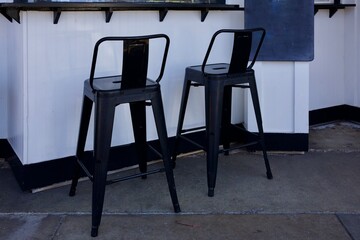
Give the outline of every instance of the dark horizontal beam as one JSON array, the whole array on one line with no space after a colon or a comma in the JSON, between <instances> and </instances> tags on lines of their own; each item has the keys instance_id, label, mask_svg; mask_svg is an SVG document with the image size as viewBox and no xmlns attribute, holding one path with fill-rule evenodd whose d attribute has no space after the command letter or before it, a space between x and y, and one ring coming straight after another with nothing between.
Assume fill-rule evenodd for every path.
<instances>
[{"instance_id":1,"label":"dark horizontal beam","mask_svg":"<svg viewBox=\"0 0 360 240\"><path fill-rule=\"evenodd\" d=\"M354 7L357 5L355 4L315 4L315 8L318 9L332 9L336 8L339 9L343 9L347 7Z\"/></svg>"},{"instance_id":2,"label":"dark horizontal beam","mask_svg":"<svg viewBox=\"0 0 360 240\"><path fill-rule=\"evenodd\" d=\"M159 10L165 8L169 10L201 10L205 9L214 10L245 10L238 5L214 4L196 3L149 3L111 2L47 2L36 2L32 3L4 3L0 4L0 9L7 8L16 8L25 11L47 11L53 8L60 8L64 11L93 11L102 10L102 8L111 8L115 11L142 10Z\"/></svg>"},{"instance_id":3,"label":"dark horizontal beam","mask_svg":"<svg viewBox=\"0 0 360 240\"><path fill-rule=\"evenodd\" d=\"M91 3L87 2L36 2L32 3L6 3L0 4L0 11L10 22L14 15L18 15L20 11L54 11L54 24L58 23L62 11L105 11L106 22L109 22L114 11L159 11L159 20L163 21L166 15L169 10L180 11L185 10L187 11L192 10L201 12L201 21L204 21L208 12L213 10L230 11L242 11L245 9L236 5L216 4L194 3L140 3L118 2L95 2ZM16 18L16 22L20 22L20 18Z\"/></svg>"},{"instance_id":4,"label":"dark horizontal beam","mask_svg":"<svg viewBox=\"0 0 360 240\"><path fill-rule=\"evenodd\" d=\"M348 4L334 3L332 4L315 4L314 13L315 14L319 11L317 10L324 9L329 10L329 18L330 18L340 9L344 9L348 7L354 7L357 5L355 4Z\"/></svg>"}]
</instances>

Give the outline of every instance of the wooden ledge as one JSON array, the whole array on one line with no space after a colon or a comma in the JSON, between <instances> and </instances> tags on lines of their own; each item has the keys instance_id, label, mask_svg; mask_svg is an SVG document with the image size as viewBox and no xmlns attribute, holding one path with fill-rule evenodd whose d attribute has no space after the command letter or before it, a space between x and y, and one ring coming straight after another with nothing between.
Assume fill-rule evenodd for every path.
<instances>
[{"instance_id":1,"label":"wooden ledge","mask_svg":"<svg viewBox=\"0 0 360 240\"><path fill-rule=\"evenodd\" d=\"M50 11L54 12L54 24L57 24L63 11L105 11L105 21L110 22L113 11L159 11L159 21L162 22L165 18L169 10L180 11L187 11L192 10L201 12L201 22L205 21L208 12L217 10L224 11L242 11L245 9L237 5L215 4L191 3L140 3L118 2L95 2L91 3L87 2L37 2L33 3L6 3L0 4L0 13L10 21L14 20L20 24L20 11Z\"/></svg>"}]
</instances>

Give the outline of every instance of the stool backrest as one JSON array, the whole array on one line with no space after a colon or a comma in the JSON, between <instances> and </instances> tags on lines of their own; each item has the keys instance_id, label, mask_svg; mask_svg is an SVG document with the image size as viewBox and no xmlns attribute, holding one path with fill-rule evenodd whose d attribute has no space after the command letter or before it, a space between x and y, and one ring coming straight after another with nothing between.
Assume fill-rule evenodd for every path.
<instances>
[{"instance_id":1,"label":"stool backrest","mask_svg":"<svg viewBox=\"0 0 360 240\"><path fill-rule=\"evenodd\" d=\"M245 31L247 32L235 32L234 35L233 47L231 59L230 63L229 72L227 73L231 74L245 72L247 67L250 55L252 42L252 34L253 33Z\"/></svg>"},{"instance_id":2,"label":"stool backrest","mask_svg":"<svg viewBox=\"0 0 360 240\"><path fill-rule=\"evenodd\" d=\"M121 90L133 88L140 88L146 86L146 80L148 76L149 52L149 45L150 39L154 39L161 38L165 39L165 41L160 70L156 82L160 81L163 75L169 48L170 40L168 36L164 34L156 34L152 35L137 36L125 37L106 37L102 38L96 42L94 49L91 69L89 78L91 87L94 89L93 84L99 47L103 42L110 41L119 41L123 42L123 52L121 74L122 74L120 88Z\"/></svg>"},{"instance_id":3,"label":"stool backrest","mask_svg":"<svg viewBox=\"0 0 360 240\"><path fill-rule=\"evenodd\" d=\"M220 34L233 34L233 45L231 57L229 61L229 69L228 74L236 74L245 72L247 69L251 69L255 63L259 52L265 37L265 29L261 28L255 28L251 29L222 29L214 33L211 40L202 65L202 70L205 75L204 70L216 39Z\"/></svg>"},{"instance_id":4,"label":"stool backrest","mask_svg":"<svg viewBox=\"0 0 360 240\"><path fill-rule=\"evenodd\" d=\"M143 39L141 40L125 40L123 50L123 65L122 72L121 89L138 88L145 87L147 75L148 66L149 48L149 39Z\"/></svg>"}]
</instances>

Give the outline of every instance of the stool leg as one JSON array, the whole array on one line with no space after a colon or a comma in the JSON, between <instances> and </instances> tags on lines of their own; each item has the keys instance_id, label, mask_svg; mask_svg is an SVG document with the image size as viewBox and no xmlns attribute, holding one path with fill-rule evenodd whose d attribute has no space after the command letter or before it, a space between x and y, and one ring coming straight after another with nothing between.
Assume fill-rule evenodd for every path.
<instances>
[{"instance_id":1,"label":"stool leg","mask_svg":"<svg viewBox=\"0 0 360 240\"><path fill-rule=\"evenodd\" d=\"M225 149L229 149L230 147L230 136L229 138L231 131L231 113L232 93L232 87L230 86L225 86L224 91L223 109L222 114L222 121L221 132L223 147ZM224 154L227 155L229 154L229 151L224 151Z\"/></svg>"},{"instance_id":2,"label":"stool leg","mask_svg":"<svg viewBox=\"0 0 360 240\"><path fill-rule=\"evenodd\" d=\"M87 97L84 94L80 124L76 154L76 157L74 167L74 174L72 180L71 188L70 189L69 196L74 196L76 192L76 189L80 175L80 171L81 169L79 163L76 161L82 161L83 158L85 145L87 136L88 130L91 114L93 104L92 100Z\"/></svg>"},{"instance_id":3,"label":"stool leg","mask_svg":"<svg viewBox=\"0 0 360 240\"><path fill-rule=\"evenodd\" d=\"M170 193L173 206L175 212L180 212L180 206L178 200L173 173L173 169L171 163L170 152L168 146L168 138L165 120L162 99L160 89L156 94L152 100L152 105L155 122L161 147L162 152L162 156L165 169L168 186Z\"/></svg>"},{"instance_id":4,"label":"stool leg","mask_svg":"<svg viewBox=\"0 0 360 240\"><path fill-rule=\"evenodd\" d=\"M223 101L223 97L224 87L221 81L209 80L205 86L205 92L206 126L206 135L207 143L206 147L207 157L207 170L208 192L208 196L213 198L214 194L214 190L216 182L219 149L220 137L220 130L222 114Z\"/></svg>"},{"instance_id":5,"label":"stool leg","mask_svg":"<svg viewBox=\"0 0 360 240\"><path fill-rule=\"evenodd\" d=\"M134 102L130 103L130 108L134 135L136 152L138 158L139 168L141 173L146 173L147 171L147 154L146 131L146 110L145 101L141 101L139 102ZM141 177L141 178L145 179L147 175Z\"/></svg>"},{"instance_id":6,"label":"stool leg","mask_svg":"<svg viewBox=\"0 0 360 240\"><path fill-rule=\"evenodd\" d=\"M96 103L95 113L94 156L95 167L94 168L92 202L92 225L91 236L97 236L98 232L98 228L100 224L103 207L105 191L107 173L107 169L111 144L114 117L115 107L107 102L100 99Z\"/></svg>"},{"instance_id":7,"label":"stool leg","mask_svg":"<svg viewBox=\"0 0 360 240\"><path fill-rule=\"evenodd\" d=\"M261 113L258 95L255 79L252 79L254 80L249 82L249 83L254 109L258 128L260 140L260 144L262 148L263 155L266 168L266 174L268 179L272 179L273 178L267 154L264 137L264 136Z\"/></svg>"},{"instance_id":8,"label":"stool leg","mask_svg":"<svg viewBox=\"0 0 360 240\"><path fill-rule=\"evenodd\" d=\"M183 126L186 109L187 104L190 90L190 86L191 81L186 80L186 75L185 77L182 96L180 107L178 123L176 136L175 139L174 147L172 155L172 163L175 168L175 163L177 155L177 150L179 142L179 137L180 137Z\"/></svg>"}]
</instances>

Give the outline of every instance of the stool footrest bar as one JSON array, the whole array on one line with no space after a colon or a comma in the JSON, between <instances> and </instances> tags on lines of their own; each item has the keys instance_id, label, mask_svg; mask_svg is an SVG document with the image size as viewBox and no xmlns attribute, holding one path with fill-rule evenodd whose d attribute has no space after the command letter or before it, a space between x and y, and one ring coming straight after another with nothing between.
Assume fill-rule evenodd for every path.
<instances>
[{"instance_id":1,"label":"stool footrest bar","mask_svg":"<svg viewBox=\"0 0 360 240\"><path fill-rule=\"evenodd\" d=\"M153 151L156 155L158 155L161 160L163 158L161 153L156 149L152 146L150 145L148 145L149 149Z\"/></svg>"},{"instance_id":2,"label":"stool footrest bar","mask_svg":"<svg viewBox=\"0 0 360 240\"><path fill-rule=\"evenodd\" d=\"M200 126L202 127L198 127L186 129L181 130L181 133L191 132L205 129L207 127L203 126Z\"/></svg>"},{"instance_id":3,"label":"stool footrest bar","mask_svg":"<svg viewBox=\"0 0 360 240\"><path fill-rule=\"evenodd\" d=\"M145 176L165 171L165 168L159 168L161 169L157 169L149 171L145 173L140 173L131 175L118 178L109 180L106 181L107 186L108 185L122 181L128 180Z\"/></svg>"},{"instance_id":4,"label":"stool footrest bar","mask_svg":"<svg viewBox=\"0 0 360 240\"><path fill-rule=\"evenodd\" d=\"M202 150L205 150L204 146L203 146L196 142L190 139L185 136L179 136L179 138L180 138L187 141L192 144L198 147Z\"/></svg>"},{"instance_id":5,"label":"stool footrest bar","mask_svg":"<svg viewBox=\"0 0 360 240\"><path fill-rule=\"evenodd\" d=\"M234 150L238 149L243 148L254 145L259 143L259 141L255 141L248 143L239 145L234 147L223 149L219 150L219 153L221 153Z\"/></svg>"},{"instance_id":6,"label":"stool footrest bar","mask_svg":"<svg viewBox=\"0 0 360 240\"><path fill-rule=\"evenodd\" d=\"M93 175L91 174L83 163L83 162L80 161L78 157L77 161L80 166L90 180L93 181Z\"/></svg>"}]
</instances>

